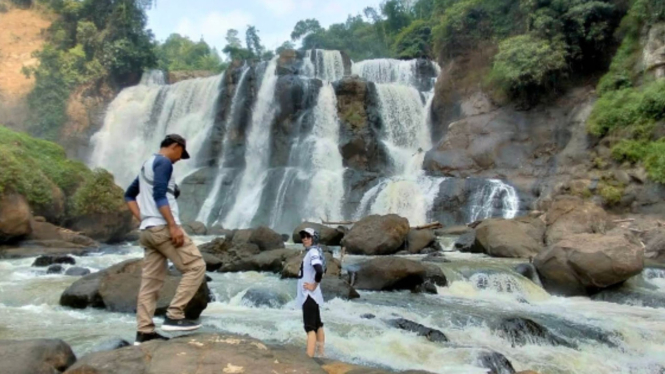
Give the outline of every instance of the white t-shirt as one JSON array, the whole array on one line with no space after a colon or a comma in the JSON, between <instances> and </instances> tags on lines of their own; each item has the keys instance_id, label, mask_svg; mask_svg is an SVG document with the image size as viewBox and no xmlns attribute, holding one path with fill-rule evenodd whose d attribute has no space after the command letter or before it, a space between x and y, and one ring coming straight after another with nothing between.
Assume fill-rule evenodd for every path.
<instances>
[{"instance_id":1,"label":"white t-shirt","mask_svg":"<svg viewBox=\"0 0 665 374\"><path fill-rule=\"evenodd\" d=\"M302 261L299 275L300 279L298 280L296 305L301 308L309 295L319 306L323 306L324 300L322 294L320 285L313 291L306 290L304 287L304 283L315 283L315 279L316 271L313 265L323 265L322 250L317 246L311 246Z\"/></svg>"}]
</instances>

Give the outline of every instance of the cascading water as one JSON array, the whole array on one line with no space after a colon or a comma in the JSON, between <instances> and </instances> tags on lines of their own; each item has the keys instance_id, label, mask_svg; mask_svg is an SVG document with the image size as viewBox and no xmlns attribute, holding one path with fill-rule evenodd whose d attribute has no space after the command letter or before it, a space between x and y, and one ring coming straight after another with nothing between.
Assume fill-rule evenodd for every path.
<instances>
[{"instance_id":1,"label":"cascading water","mask_svg":"<svg viewBox=\"0 0 665 374\"><path fill-rule=\"evenodd\" d=\"M303 63L303 74L308 77L322 79L320 80L331 82L341 79L344 75L344 62L340 51L315 49L306 51Z\"/></svg>"},{"instance_id":2,"label":"cascading water","mask_svg":"<svg viewBox=\"0 0 665 374\"><path fill-rule=\"evenodd\" d=\"M357 74L362 78L379 84L396 83L407 86L415 86L417 73L417 60L374 59L358 62L353 65L352 70L353 74Z\"/></svg>"},{"instance_id":3,"label":"cascading water","mask_svg":"<svg viewBox=\"0 0 665 374\"><path fill-rule=\"evenodd\" d=\"M270 61L265 71L254 108L251 125L247 139L246 166L241 178L239 190L235 203L223 221L223 227L242 228L249 227L259 207L267 172L269 153L270 129L276 113L275 90L278 78L276 74L277 56Z\"/></svg>"},{"instance_id":4,"label":"cascading water","mask_svg":"<svg viewBox=\"0 0 665 374\"><path fill-rule=\"evenodd\" d=\"M176 164L176 175L180 181L197 168L194 162L198 151L205 141L214 122L214 113L215 103L219 95L222 75L201 79L186 80L172 85L163 85L163 73L152 71L145 74L141 84L124 89L115 99L108 108L103 127L91 139L93 150L89 162L90 166L106 168L115 176L116 183L124 187L129 185L137 175L143 161L158 150L160 143L167 133L179 133L187 139L192 160Z\"/></svg>"},{"instance_id":5,"label":"cascading water","mask_svg":"<svg viewBox=\"0 0 665 374\"><path fill-rule=\"evenodd\" d=\"M497 205L500 205L499 211L501 217L511 219L515 217L519 209L519 201L514 188L499 180L489 179L483 187L475 192L470 210L469 222L480 220L493 217Z\"/></svg>"},{"instance_id":6,"label":"cascading water","mask_svg":"<svg viewBox=\"0 0 665 374\"><path fill-rule=\"evenodd\" d=\"M218 161L219 169L216 176L210 193L204 202L197 217L197 221L208 224L212 211L216 205L219 195L222 183L226 174L225 159L228 152L230 138L232 137L227 134L230 129L239 109L239 98L241 93L250 69L249 67L245 67L242 72L233 97L229 114L224 122L224 137L221 155Z\"/></svg>"}]
</instances>

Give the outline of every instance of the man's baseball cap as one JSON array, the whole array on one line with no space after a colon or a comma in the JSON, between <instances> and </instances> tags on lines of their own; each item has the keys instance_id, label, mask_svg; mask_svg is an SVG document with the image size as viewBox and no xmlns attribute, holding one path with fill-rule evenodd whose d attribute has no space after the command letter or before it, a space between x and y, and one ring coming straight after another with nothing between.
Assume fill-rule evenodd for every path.
<instances>
[{"instance_id":1,"label":"man's baseball cap","mask_svg":"<svg viewBox=\"0 0 665 374\"><path fill-rule=\"evenodd\" d=\"M166 136L165 140L170 140L182 146L183 150L182 157L182 159L188 159L191 157L190 156L186 149L186 140L181 136L177 134L170 134Z\"/></svg>"}]
</instances>

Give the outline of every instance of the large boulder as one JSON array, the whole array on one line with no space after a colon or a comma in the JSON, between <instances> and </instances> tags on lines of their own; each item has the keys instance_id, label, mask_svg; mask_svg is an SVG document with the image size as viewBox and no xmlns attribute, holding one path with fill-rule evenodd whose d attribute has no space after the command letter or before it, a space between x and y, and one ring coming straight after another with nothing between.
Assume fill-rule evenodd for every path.
<instances>
[{"instance_id":1,"label":"large boulder","mask_svg":"<svg viewBox=\"0 0 665 374\"><path fill-rule=\"evenodd\" d=\"M515 374L516 372L510 361L502 354L497 352L491 351L485 351L487 352L482 352L478 355L477 360L478 365L489 370L488 374Z\"/></svg>"},{"instance_id":2,"label":"large boulder","mask_svg":"<svg viewBox=\"0 0 665 374\"><path fill-rule=\"evenodd\" d=\"M339 246L341 242L344 237L344 232L339 229L331 228L327 226L315 223L309 222L304 222L297 227L293 232L292 238L294 243L302 243L300 237L299 232L306 228L312 228L318 231L320 236L320 244L330 246Z\"/></svg>"},{"instance_id":3,"label":"large boulder","mask_svg":"<svg viewBox=\"0 0 665 374\"><path fill-rule=\"evenodd\" d=\"M347 282L345 280L335 277L327 276L323 278L323 279L320 285L323 295L326 300L330 300L335 298L339 298L343 300L350 300L355 299L360 297L359 293Z\"/></svg>"},{"instance_id":4,"label":"large boulder","mask_svg":"<svg viewBox=\"0 0 665 374\"><path fill-rule=\"evenodd\" d=\"M16 194L7 194L0 197L0 244L5 243L24 238L31 233L32 229L30 223L32 217L29 205L23 196Z\"/></svg>"},{"instance_id":5,"label":"large boulder","mask_svg":"<svg viewBox=\"0 0 665 374\"><path fill-rule=\"evenodd\" d=\"M182 225L183 228L188 235L205 235L209 232L208 231L206 227L203 223L196 221L192 222L189 222Z\"/></svg>"},{"instance_id":6,"label":"large boulder","mask_svg":"<svg viewBox=\"0 0 665 374\"><path fill-rule=\"evenodd\" d=\"M299 274L300 266L304 257L306 253L303 251L300 255L289 258L285 264L281 274L281 278L297 278ZM341 273L341 264L339 260L335 258L328 252L324 250L324 255L326 259L326 265L327 267L325 275L330 276L338 277Z\"/></svg>"},{"instance_id":7,"label":"large boulder","mask_svg":"<svg viewBox=\"0 0 665 374\"><path fill-rule=\"evenodd\" d=\"M651 260L661 262L665 262L665 228L659 228L661 229L652 230L646 239L645 257Z\"/></svg>"},{"instance_id":8,"label":"large boulder","mask_svg":"<svg viewBox=\"0 0 665 374\"><path fill-rule=\"evenodd\" d=\"M515 258L529 258L535 256L543 250L543 238L545 231L545 225L541 220L527 217L523 217L514 220L498 219L491 219L483 221L476 229L475 240L471 252L476 253L484 253L492 257Z\"/></svg>"},{"instance_id":9,"label":"large boulder","mask_svg":"<svg viewBox=\"0 0 665 374\"><path fill-rule=\"evenodd\" d=\"M202 252L202 257L206 264L206 271L211 272L217 271L221 268L223 264L221 260L215 256L211 254L206 252Z\"/></svg>"},{"instance_id":10,"label":"large boulder","mask_svg":"<svg viewBox=\"0 0 665 374\"><path fill-rule=\"evenodd\" d=\"M99 247L99 243L89 237L82 234L65 228L59 227L50 223L35 219L31 221L32 232L27 239L37 242L51 242L56 241L66 245L70 244L74 247L85 247L94 248Z\"/></svg>"},{"instance_id":11,"label":"large boulder","mask_svg":"<svg viewBox=\"0 0 665 374\"><path fill-rule=\"evenodd\" d=\"M569 296L578 295L586 295L620 283L641 272L644 266L644 250L623 235L577 234L560 240L538 255L534 261L544 287L550 292Z\"/></svg>"},{"instance_id":12,"label":"large boulder","mask_svg":"<svg viewBox=\"0 0 665 374\"><path fill-rule=\"evenodd\" d=\"M412 254L417 254L426 248L433 246L435 243L436 238L432 230L425 229L419 230L415 229L411 229L408 234L406 239L407 247L407 251Z\"/></svg>"},{"instance_id":13,"label":"large boulder","mask_svg":"<svg viewBox=\"0 0 665 374\"><path fill-rule=\"evenodd\" d=\"M151 341L136 347L132 346L110 351L96 353L85 356L69 369L65 374L149 374L153 373L166 374L196 373L201 374L254 374L277 373L306 374L326 374L315 361L307 357L304 350L299 347L286 346L272 347L250 337L222 334L196 334L164 341Z\"/></svg>"},{"instance_id":14,"label":"large boulder","mask_svg":"<svg viewBox=\"0 0 665 374\"><path fill-rule=\"evenodd\" d=\"M125 313L136 313L138 292L140 287L142 259L134 259L122 262L99 272L88 275L78 280L63 292L60 299L60 305L80 309L88 307L103 308L109 311ZM158 299L156 315L164 315L182 277L169 274L166 278ZM188 318L196 319L206 307L212 295L205 281L185 309L185 313Z\"/></svg>"},{"instance_id":15,"label":"large boulder","mask_svg":"<svg viewBox=\"0 0 665 374\"><path fill-rule=\"evenodd\" d=\"M31 266L36 267L45 267L49 266L53 264L67 264L74 265L77 263L73 257L66 255L43 255L35 259L35 260Z\"/></svg>"},{"instance_id":16,"label":"large boulder","mask_svg":"<svg viewBox=\"0 0 665 374\"><path fill-rule=\"evenodd\" d=\"M282 236L266 226L262 226L258 228L253 230L249 238L249 242L258 246L261 251L267 251L269 250L285 248L284 242Z\"/></svg>"},{"instance_id":17,"label":"large boulder","mask_svg":"<svg viewBox=\"0 0 665 374\"><path fill-rule=\"evenodd\" d=\"M554 201L546 215L546 222L547 226L546 237L546 244L551 245L562 239L567 238L575 234L592 233L603 234L612 229L612 223L606 212L600 207L576 197L563 196Z\"/></svg>"},{"instance_id":18,"label":"large boulder","mask_svg":"<svg viewBox=\"0 0 665 374\"><path fill-rule=\"evenodd\" d=\"M69 221L67 227L79 232L86 236L104 243L113 243L122 242L128 233L134 229L131 212L127 208L123 208L115 212L109 213L97 213L78 216Z\"/></svg>"},{"instance_id":19,"label":"large boulder","mask_svg":"<svg viewBox=\"0 0 665 374\"><path fill-rule=\"evenodd\" d=\"M225 262L219 272L243 272L247 271L268 272L279 273L283 270L285 262L286 262L292 257L298 255L298 251L290 249L277 249L273 250L262 252L249 256L244 256L232 262ZM252 244L245 244L245 246L253 246L258 252L258 247ZM239 247L234 247L231 249L235 249Z\"/></svg>"},{"instance_id":20,"label":"large boulder","mask_svg":"<svg viewBox=\"0 0 665 374\"><path fill-rule=\"evenodd\" d=\"M392 214L384 216L374 215L368 216L357 222L343 239L342 244L346 249L347 253L351 254L366 255L388 255L397 253L402 249L410 231L409 221L397 215Z\"/></svg>"},{"instance_id":21,"label":"large boulder","mask_svg":"<svg viewBox=\"0 0 665 374\"><path fill-rule=\"evenodd\" d=\"M359 269L350 275L353 280L352 284L356 289L378 291L408 290L417 291L426 281L433 280L435 284L442 286L446 286L445 277L438 267L434 266L428 266L424 263L407 259L395 257L383 257L373 259L360 265Z\"/></svg>"},{"instance_id":22,"label":"large boulder","mask_svg":"<svg viewBox=\"0 0 665 374\"><path fill-rule=\"evenodd\" d=\"M57 339L39 339L37 340L0 340L0 373L15 374L51 374L62 373L75 363L76 358L70 346L61 340Z\"/></svg>"}]
</instances>

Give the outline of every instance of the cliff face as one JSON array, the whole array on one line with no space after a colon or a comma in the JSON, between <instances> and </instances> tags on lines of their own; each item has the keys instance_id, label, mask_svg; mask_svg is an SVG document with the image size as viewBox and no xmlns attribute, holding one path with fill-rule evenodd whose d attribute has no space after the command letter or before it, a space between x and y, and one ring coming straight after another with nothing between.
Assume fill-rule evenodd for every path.
<instances>
[{"instance_id":1,"label":"cliff face","mask_svg":"<svg viewBox=\"0 0 665 374\"><path fill-rule=\"evenodd\" d=\"M479 177L504 179L517 188L527 209L545 209L556 195L571 194L592 199L608 208L621 212L654 213L665 210L665 186L649 180L643 168L639 165L611 162L609 139L599 139L587 133L587 121L597 98L594 84L574 88L557 97L553 97L535 107L524 109L511 104L505 105L498 104L490 89L473 80L471 71L482 72L492 62L480 56L461 58L445 66L437 82L432 109L434 146L426 155L424 167L429 174L465 178ZM660 79L664 76L663 69L665 37L665 27L657 26L645 31L642 39L643 55L640 68L649 73L649 79Z\"/></svg>"},{"instance_id":2,"label":"cliff face","mask_svg":"<svg viewBox=\"0 0 665 374\"><path fill-rule=\"evenodd\" d=\"M34 85L34 78L27 78L21 71L24 66L28 67L38 63L37 59L32 56L33 52L41 49L45 41L44 30L50 26L51 22L49 16L33 10L26 10L11 8L5 13L0 12L0 123L16 129L23 129L28 112L26 98Z\"/></svg>"}]
</instances>

